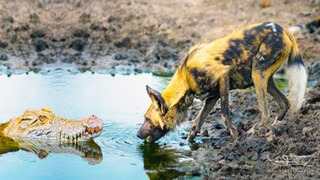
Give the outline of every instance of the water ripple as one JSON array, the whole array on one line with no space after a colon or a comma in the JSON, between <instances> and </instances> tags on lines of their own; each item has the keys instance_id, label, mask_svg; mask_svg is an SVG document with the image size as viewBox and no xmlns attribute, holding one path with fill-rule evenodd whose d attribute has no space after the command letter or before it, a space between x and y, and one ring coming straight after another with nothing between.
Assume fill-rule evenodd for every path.
<instances>
[{"instance_id":1,"label":"water ripple","mask_svg":"<svg viewBox=\"0 0 320 180\"><path fill-rule=\"evenodd\" d=\"M104 131L97 140L97 141L105 152L108 153L124 154L124 153L129 155L136 154L137 152L137 145L141 143L141 139L140 141L136 136L137 127L132 126L132 124L126 123L121 123L113 122L115 123L111 123L104 126Z\"/></svg>"}]
</instances>

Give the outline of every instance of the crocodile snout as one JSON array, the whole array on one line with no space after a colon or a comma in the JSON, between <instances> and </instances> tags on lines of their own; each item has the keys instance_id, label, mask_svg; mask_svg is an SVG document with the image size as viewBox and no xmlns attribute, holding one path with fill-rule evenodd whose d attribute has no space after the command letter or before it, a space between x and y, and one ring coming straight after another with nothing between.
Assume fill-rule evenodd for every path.
<instances>
[{"instance_id":1,"label":"crocodile snout","mask_svg":"<svg viewBox=\"0 0 320 180\"><path fill-rule=\"evenodd\" d=\"M87 118L86 119L84 123L84 125L86 128L86 133L91 134L89 135L93 135L93 137L94 137L100 134L103 129L103 121L95 115L92 115Z\"/></svg>"}]
</instances>

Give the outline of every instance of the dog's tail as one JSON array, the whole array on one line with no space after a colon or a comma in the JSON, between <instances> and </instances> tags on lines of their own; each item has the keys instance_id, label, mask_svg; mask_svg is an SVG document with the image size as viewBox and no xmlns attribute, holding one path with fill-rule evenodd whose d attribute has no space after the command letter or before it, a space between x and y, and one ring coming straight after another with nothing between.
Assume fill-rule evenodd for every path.
<instances>
[{"instance_id":1,"label":"dog's tail","mask_svg":"<svg viewBox=\"0 0 320 180\"><path fill-rule=\"evenodd\" d=\"M296 33L300 31L305 29L308 30L309 33L313 33L314 32L319 28L320 28L320 16L319 16L315 18L313 18L315 19L310 22L306 24L301 24L293 26L289 28L289 31L293 33Z\"/></svg>"},{"instance_id":2,"label":"dog's tail","mask_svg":"<svg viewBox=\"0 0 320 180\"><path fill-rule=\"evenodd\" d=\"M299 52L299 49L295 38L291 32L289 31L291 30L285 30L285 32L291 41L292 42L292 46L286 69L286 75L288 79L289 83L290 90L288 98L290 102L290 108L288 112L293 113L299 110L301 107L304 100L304 96L306 88L307 82L307 73L303 61Z\"/></svg>"}]
</instances>

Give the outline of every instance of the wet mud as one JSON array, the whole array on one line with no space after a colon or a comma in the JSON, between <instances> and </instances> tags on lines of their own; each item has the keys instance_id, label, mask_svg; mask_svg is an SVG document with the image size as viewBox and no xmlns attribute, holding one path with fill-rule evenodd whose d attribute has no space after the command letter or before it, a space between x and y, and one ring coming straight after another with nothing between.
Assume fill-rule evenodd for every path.
<instances>
[{"instance_id":1,"label":"wet mud","mask_svg":"<svg viewBox=\"0 0 320 180\"><path fill-rule=\"evenodd\" d=\"M187 174L191 175L199 175L206 179L217 178L237 178L293 179L320 178L319 165L320 167L320 154L319 147L320 133L319 129L320 121L320 85L309 90L306 95L306 100L303 106L299 112L291 116L288 115L273 128L274 136L271 141L266 139L265 134L270 130L265 127L258 129L254 135L247 137L245 134L259 118L259 111L254 90L238 91L232 92L231 103L231 117L235 121L242 136L238 142L234 142L228 131L224 126L221 120L220 104L218 103L209 116L203 126L200 135L204 142L200 144L194 144L190 145L196 149L192 152L192 156L195 160L192 168L188 170ZM278 112L278 106L269 95L268 100L271 119L274 120ZM191 110L190 120L196 117L197 112L200 110L202 103L198 102Z\"/></svg>"}]
</instances>

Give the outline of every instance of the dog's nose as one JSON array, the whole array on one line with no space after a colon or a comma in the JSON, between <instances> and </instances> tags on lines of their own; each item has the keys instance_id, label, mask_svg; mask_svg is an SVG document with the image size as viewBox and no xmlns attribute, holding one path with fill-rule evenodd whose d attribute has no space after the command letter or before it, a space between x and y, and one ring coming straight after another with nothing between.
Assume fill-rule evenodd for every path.
<instances>
[{"instance_id":1,"label":"dog's nose","mask_svg":"<svg viewBox=\"0 0 320 180\"><path fill-rule=\"evenodd\" d=\"M142 139L142 138L139 133L138 131L137 136L138 138Z\"/></svg>"}]
</instances>

